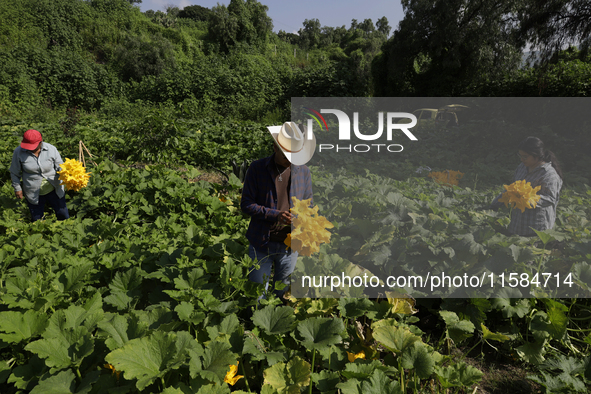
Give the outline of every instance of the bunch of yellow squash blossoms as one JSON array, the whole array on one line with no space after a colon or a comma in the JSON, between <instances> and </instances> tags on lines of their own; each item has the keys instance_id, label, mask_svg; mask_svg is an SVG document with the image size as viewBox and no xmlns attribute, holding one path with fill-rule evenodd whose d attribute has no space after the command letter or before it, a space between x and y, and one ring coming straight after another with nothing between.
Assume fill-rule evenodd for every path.
<instances>
[{"instance_id":1,"label":"bunch of yellow squash blossoms","mask_svg":"<svg viewBox=\"0 0 591 394\"><path fill-rule=\"evenodd\" d=\"M506 190L498 201L505 203L505 206L512 205L512 208L516 208L520 209L522 213L527 209L531 209L536 207L541 195L537 195L537 193L541 188L541 186L537 186L536 188L532 188L530 182L526 182L525 180L520 180L508 185L503 185Z\"/></svg>"},{"instance_id":2,"label":"bunch of yellow squash blossoms","mask_svg":"<svg viewBox=\"0 0 591 394\"><path fill-rule=\"evenodd\" d=\"M427 175L439 184L448 185L448 186L455 185L457 186L459 183L459 181L465 174L459 171L447 170L446 171L436 172L431 172Z\"/></svg>"},{"instance_id":3,"label":"bunch of yellow squash blossoms","mask_svg":"<svg viewBox=\"0 0 591 394\"><path fill-rule=\"evenodd\" d=\"M87 186L90 177L90 173L86 173L86 168L82 164L82 163L74 159L70 159L66 158L66 161L60 165L61 169L59 172L59 179L61 182L61 184L65 186L67 190L79 191L81 189Z\"/></svg>"},{"instance_id":4,"label":"bunch of yellow squash blossoms","mask_svg":"<svg viewBox=\"0 0 591 394\"><path fill-rule=\"evenodd\" d=\"M302 200L292 197L293 207L289 211L296 216L292 224L292 232L288 236L284 242L288 247L302 255L308 256L319 251L320 244L325 243L329 243L331 234L326 228L334 228L333 224L324 217L318 214L318 206L310 208L311 199Z\"/></svg>"}]
</instances>

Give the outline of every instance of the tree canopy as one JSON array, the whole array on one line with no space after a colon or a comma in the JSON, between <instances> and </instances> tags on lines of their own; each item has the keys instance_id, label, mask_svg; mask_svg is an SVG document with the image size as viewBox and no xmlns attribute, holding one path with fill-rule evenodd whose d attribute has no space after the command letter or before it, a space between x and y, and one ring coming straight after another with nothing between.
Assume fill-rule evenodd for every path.
<instances>
[{"instance_id":1,"label":"tree canopy","mask_svg":"<svg viewBox=\"0 0 591 394\"><path fill-rule=\"evenodd\" d=\"M231 0L228 6L218 4L218 5L212 8L209 27L209 34L212 40L217 40L221 50L226 52L237 43L241 43L249 45L260 45L267 42L268 36L272 31L273 27L271 18L267 15L268 7L255 0Z\"/></svg>"},{"instance_id":2,"label":"tree canopy","mask_svg":"<svg viewBox=\"0 0 591 394\"><path fill-rule=\"evenodd\" d=\"M512 2L504 0L485 0L477 2L467 2L463 0L436 1L430 0L403 0L404 18L392 37L382 49L383 53L374 66L374 71L378 95L422 95L426 96L457 95L461 94L469 84L479 80L497 78L518 67L520 60L520 48L513 37L510 27L516 11L516 5Z\"/></svg>"},{"instance_id":3,"label":"tree canopy","mask_svg":"<svg viewBox=\"0 0 591 394\"><path fill-rule=\"evenodd\" d=\"M587 0L526 0L520 14L519 38L524 42L528 42L532 48L539 51L538 56L541 61L547 61L553 54L571 45L579 45L584 52L589 50L591 43L591 3Z\"/></svg>"}]
</instances>

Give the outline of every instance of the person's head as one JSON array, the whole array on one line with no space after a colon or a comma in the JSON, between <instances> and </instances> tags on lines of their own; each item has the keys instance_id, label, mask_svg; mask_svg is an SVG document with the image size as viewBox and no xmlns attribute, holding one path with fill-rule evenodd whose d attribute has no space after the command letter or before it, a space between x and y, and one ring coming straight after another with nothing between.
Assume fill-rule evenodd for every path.
<instances>
[{"instance_id":1,"label":"person's head","mask_svg":"<svg viewBox=\"0 0 591 394\"><path fill-rule=\"evenodd\" d=\"M275 155L274 159L277 164L283 167L287 167L291 164L289 160L287 159L285 155L281 149L277 144L278 143L274 141L273 146L275 154Z\"/></svg>"},{"instance_id":2,"label":"person's head","mask_svg":"<svg viewBox=\"0 0 591 394\"><path fill-rule=\"evenodd\" d=\"M529 136L518 145L518 153L522 162L526 167L533 168L542 163L543 162L550 162L558 174L562 179L562 173L555 155L544 147L544 143L538 138Z\"/></svg>"},{"instance_id":3,"label":"person's head","mask_svg":"<svg viewBox=\"0 0 591 394\"><path fill-rule=\"evenodd\" d=\"M23 149L33 152L37 151L40 148L42 140L43 140L40 132L36 130L31 129L24 132L23 139L20 145Z\"/></svg>"},{"instance_id":4,"label":"person's head","mask_svg":"<svg viewBox=\"0 0 591 394\"><path fill-rule=\"evenodd\" d=\"M291 164L296 165L305 165L312 157L314 153L316 145L316 139L311 129L309 130L302 126L293 122L286 122L280 126L271 126L267 127L275 143L274 149L277 154L275 155L276 159L284 163L280 165L287 166Z\"/></svg>"}]
</instances>

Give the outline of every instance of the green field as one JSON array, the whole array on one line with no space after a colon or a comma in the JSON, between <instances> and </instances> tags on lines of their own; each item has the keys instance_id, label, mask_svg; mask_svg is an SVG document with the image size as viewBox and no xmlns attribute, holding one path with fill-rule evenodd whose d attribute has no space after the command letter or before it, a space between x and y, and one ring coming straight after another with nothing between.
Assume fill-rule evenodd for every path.
<instances>
[{"instance_id":1,"label":"green field","mask_svg":"<svg viewBox=\"0 0 591 394\"><path fill-rule=\"evenodd\" d=\"M67 135L53 123L26 124L12 120L1 125L3 171L0 262L2 269L0 327L2 392L111 393L129 392L204 393L237 390L268 393L301 391L354 393L361 392L472 392L474 387L495 387L483 372L485 363L493 362L522 371L520 379L556 392L588 391L591 306L587 299L517 298L511 288L501 298L373 299L354 298L294 298L286 306L273 297L252 313L261 289L246 279L251 262L246 254L248 218L239 211L241 180L233 174L232 162L250 161L270 154L270 139L261 123L226 121L193 121L163 116L157 119L149 110L143 120L126 122L83 115ZM451 132L432 149L443 153L434 159L430 151L414 154L393 166L396 179L380 174L357 173L354 164L335 175L312 166L316 204L333 225L331 242L318 253L301 261L307 273L322 273L323 267L361 267L386 275L394 264L410 271L415 263L429 261L434 268L492 264L512 258L525 269L529 260L544 265L559 264L583 280L589 273L591 188L568 180L561 195L556 228L538 240L505 235L509 211L494 212L483 209L510 179L514 158L493 167L486 161L451 154L455 140L477 138L472 124ZM7 171L12 151L28 127L35 127L68 158L76 157L79 139L99 158L87 168L92 173L88 188L66 194L72 218L61 223L51 214L44 220L30 224L26 204L15 199ZM457 169L465 173L458 187L443 186L414 171L419 165L443 163L433 170ZM502 154L508 142L486 136L478 143ZM238 365L238 374L246 376L232 386L222 382L231 365ZM370 215L389 217L380 228L362 228ZM355 261L342 260L338 254L358 250ZM153 140L146 131L140 144L138 134L151 123ZM350 362L348 356L362 352L366 358ZM337 197L339 187L348 189L347 198ZM570 179L580 180L584 173L569 172Z\"/></svg>"}]
</instances>

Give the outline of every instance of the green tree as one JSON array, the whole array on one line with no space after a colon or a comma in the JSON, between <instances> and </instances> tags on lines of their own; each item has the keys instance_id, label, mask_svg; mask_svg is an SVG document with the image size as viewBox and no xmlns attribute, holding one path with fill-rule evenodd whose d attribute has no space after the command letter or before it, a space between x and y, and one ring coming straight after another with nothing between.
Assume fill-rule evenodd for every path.
<instances>
[{"instance_id":1,"label":"green tree","mask_svg":"<svg viewBox=\"0 0 591 394\"><path fill-rule=\"evenodd\" d=\"M268 7L255 0L232 0L227 7L219 4L212 8L211 16L208 31L211 39L219 44L221 51L228 52L230 47L238 43L256 46L264 45L268 41L268 37L273 27L271 18L267 16Z\"/></svg>"},{"instance_id":2,"label":"green tree","mask_svg":"<svg viewBox=\"0 0 591 394\"><path fill-rule=\"evenodd\" d=\"M178 13L178 18L184 18L191 19L197 21L208 21L211 15L211 10L205 7L198 5L192 5L186 7Z\"/></svg>"},{"instance_id":3,"label":"green tree","mask_svg":"<svg viewBox=\"0 0 591 394\"><path fill-rule=\"evenodd\" d=\"M591 45L591 3L587 0L525 0L523 9L520 14L519 38L524 42L528 42L532 48L539 51L537 54L539 59L544 62L549 60L552 54L562 50L569 45L581 45L581 49L588 51Z\"/></svg>"},{"instance_id":4,"label":"green tree","mask_svg":"<svg viewBox=\"0 0 591 394\"><path fill-rule=\"evenodd\" d=\"M377 95L388 96L451 96L464 94L469 86L477 81L500 78L517 69L521 59L521 47L513 38L514 18L518 9L519 3L503 0L484 0L476 2L468 2L461 0L438 1L434 0L403 0L404 18L391 38L383 48L383 54L376 59L373 68L373 73Z\"/></svg>"},{"instance_id":5,"label":"green tree","mask_svg":"<svg viewBox=\"0 0 591 394\"><path fill-rule=\"evenodd\" d=\"M387 18L384 16L377 21L376 24L377 31L378 31L382 33L387 37L389 36L391 29L388 22Z\"/></svg>"},{"instance_id":6,"label":"green tree","mask_svg":"<svg viewBox=\"0 0 591 394\"><path fill-rule=\"evenodd\" d=\"M299 30L300 42L300 47L303 49L309 49L316 48L320 44L321 38L321 27L320 23L318 19L312 19L310 20L306 19L303 23L304 28Z\"/></svg>"},{"instance_id":7,"label":"green tree","mask_svg":"<svg viewBox=\"0 0 591 394\"><path fill-rule=\"evenodd\" d=\"M370 19L365 19L359 26L359 28L365 32L368 37L372 32L376 31L372 20Z\"/></svg>"},{"instance_id":8,"label":"green tree","mask_svg":"<svg viewBox=\"0 0 591 394\"><path fill-rule=\"evenodd\" d=\"M300 38L301 37L297 34L293 33L289 33L282 30L280 30L277 34L278 38L283 41L289 43L289 44L298 45Z\"/></svg>"},{"instance_id":9,"label":"green tree","mask_svg":"<svg viewBox=\"0 0 591 394\"><path fill-rule=\"evenodd\" d=\"M132 80L138 81L147 76L152 75L158 75L166 69L174 66L175 62L173 46L166 38L159 34L150 37L127 34L122 43L116 49L113 62L118 71L122 80L126 82Z\"/></svg>"}]
</instances>

